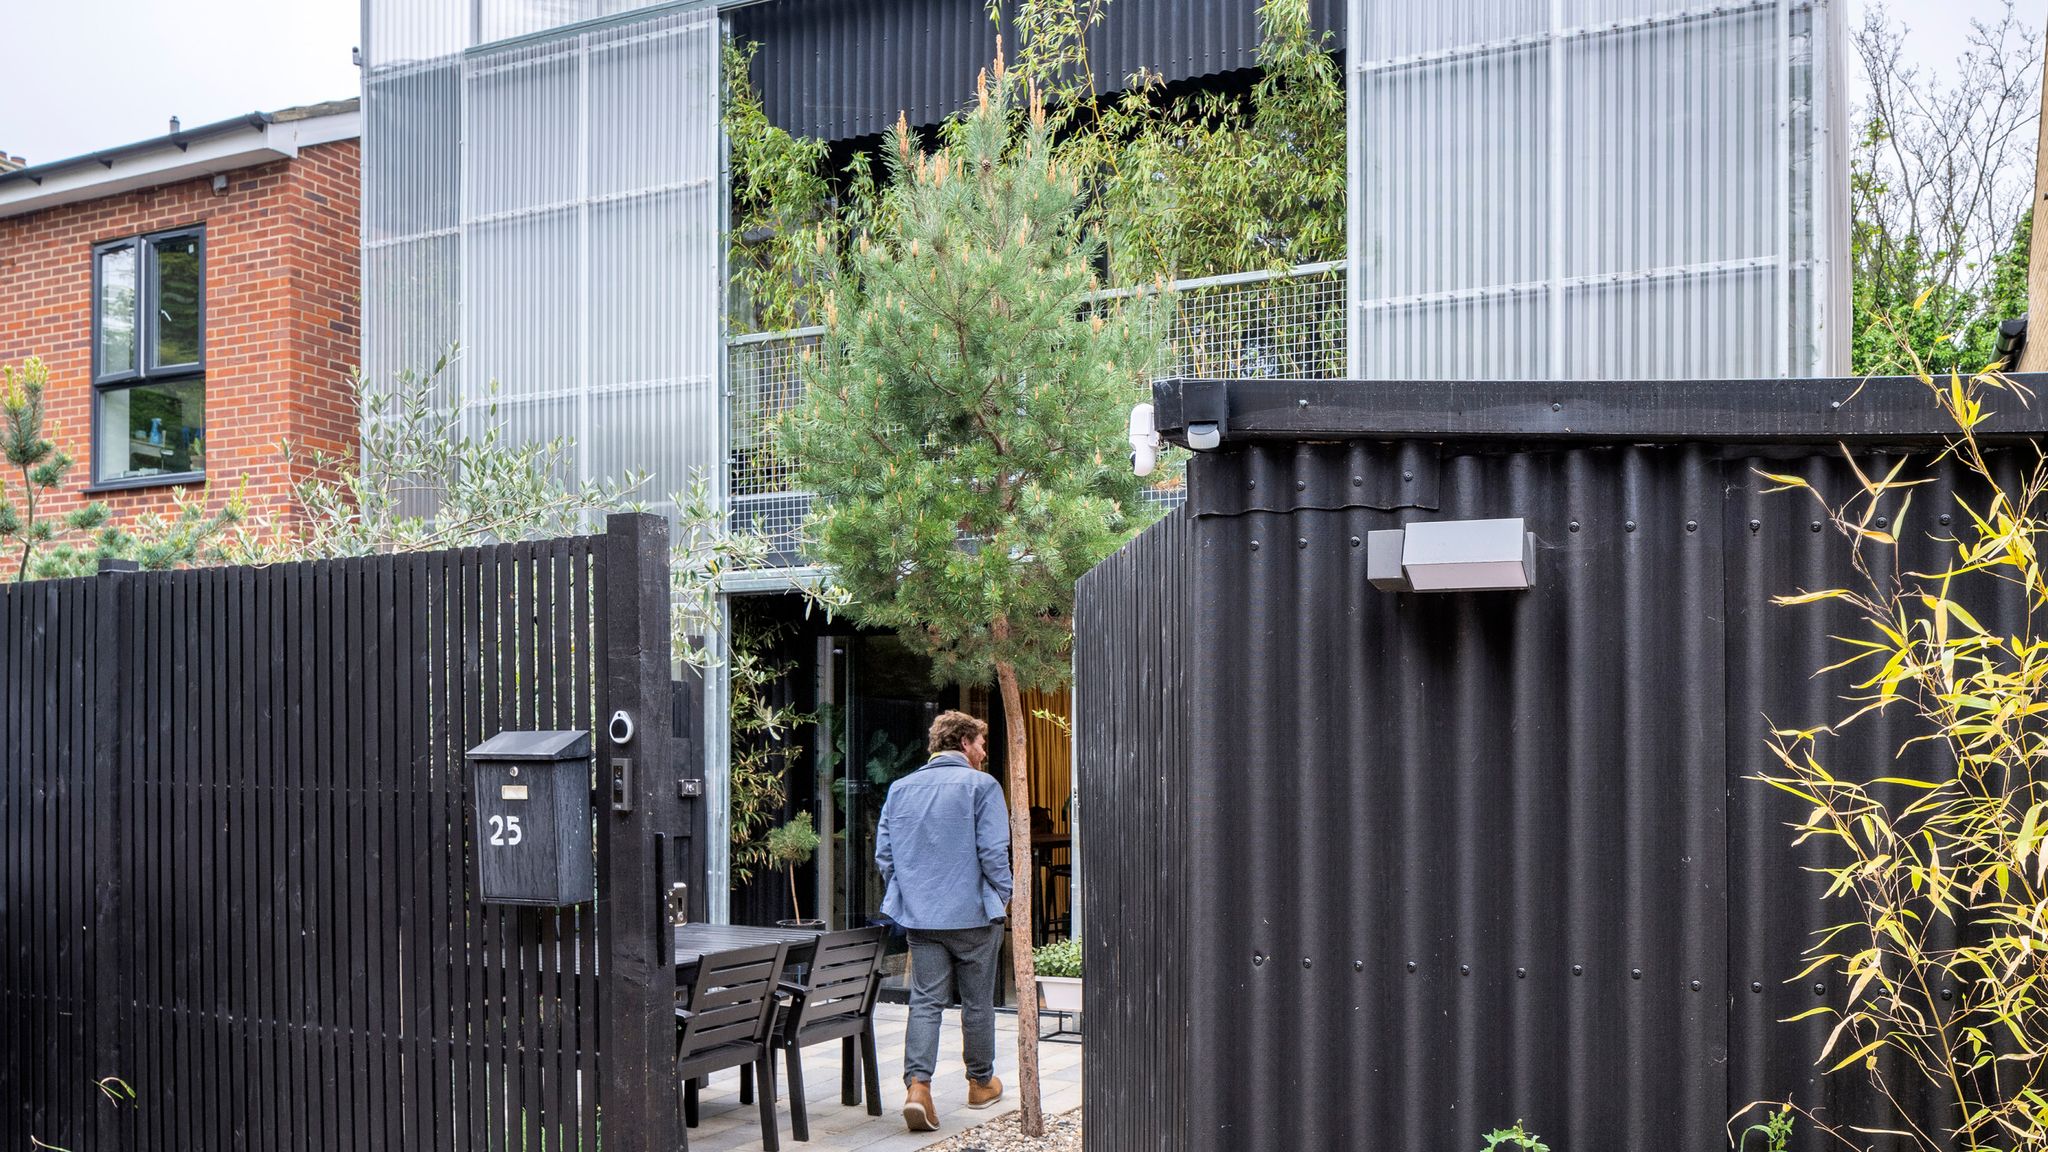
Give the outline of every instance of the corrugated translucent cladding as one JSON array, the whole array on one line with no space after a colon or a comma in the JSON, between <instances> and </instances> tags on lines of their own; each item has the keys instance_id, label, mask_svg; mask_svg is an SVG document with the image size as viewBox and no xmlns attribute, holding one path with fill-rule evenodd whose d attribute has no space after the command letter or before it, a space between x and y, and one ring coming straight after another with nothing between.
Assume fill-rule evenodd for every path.
<instances>
[{"instance_id":1,"label":"corrugated translucent cladding","mask_svg":"<svg viewBox=\"0 0 2048 1152\"><path fill-rule=\"evenodd\" d=\"M1491 0L1422 4L1401 0L1351 0L1346 68L1351 84L1352 375L1359 378L1564 379L1804 376L1848 370L1847 147L1840 5L1829 0Z\"/></svg>"},{"instance_id":2,"label":"corrugated translucent cladding","mask_svg":"<svg viewBox=\"0 0 2048 1152\"><path fill-rule=\"evenodd\" d=\"M465 351L444 381L444 394L473 404L478 432L487 421L517 443L570 437L577 478L652 473L647 497L658 501L719 461L716 385L720 351L722 210L717 102L720 28L715 10L703 7L563 28L565 19L608 17L639 5L589 2L568 13L563 5L376 2L366 12L365 370L374 382L427 367L453 343ZM498 386L495 418L483 410L492 385Z\"/></svg>"}]
</instances>

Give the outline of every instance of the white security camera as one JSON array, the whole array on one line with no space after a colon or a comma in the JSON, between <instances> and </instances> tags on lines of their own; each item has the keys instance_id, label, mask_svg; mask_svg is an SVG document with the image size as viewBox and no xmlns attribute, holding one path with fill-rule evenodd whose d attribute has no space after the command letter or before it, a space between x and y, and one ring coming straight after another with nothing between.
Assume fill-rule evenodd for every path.
<instances>
[{"instance_id":1,"label":"white security camera","mask_svg":"<svg viewBox=\"0 0 2048 1152\"><path fill-rule=\"evenodd\" d=\"M1154 423L1154 409L1151 404L1141 403L1133 407L1129 423L1129 439L1132 449L1131 457L1134 473L1141 477L1150 475L1156 467L1161 440Z\"/></svg>"}]
</instances>

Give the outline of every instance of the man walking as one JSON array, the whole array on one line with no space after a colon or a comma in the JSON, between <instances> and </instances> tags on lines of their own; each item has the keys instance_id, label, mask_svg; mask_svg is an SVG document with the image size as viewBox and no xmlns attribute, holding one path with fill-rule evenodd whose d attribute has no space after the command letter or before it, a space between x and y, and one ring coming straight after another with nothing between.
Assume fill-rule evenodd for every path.
<instances>
[{"instance_id":1,"label":"man walking","mask_svg":"<svg viewBox=\"0 0 2048 1152\"><path fill-rule=\"evenodd\" d=\"M887 887L882 912L907 930L911 963L910 1013L905 1042L905 1122L911 1131L932 1131L939 1126L929 1084L936 1064L943 1011L957 992L961 1004L964 1059L968 1079L967 1108L981 1110L1000 1100L1004 1087L994 1075L994 996L1004 913L1011 893L1010 840L1005 801L994 778L980 769L986 760L986 723L964 713L947 710L929 728L929 763L891 785L876 834L876 863Z\"/></svg>"}]
</instances>

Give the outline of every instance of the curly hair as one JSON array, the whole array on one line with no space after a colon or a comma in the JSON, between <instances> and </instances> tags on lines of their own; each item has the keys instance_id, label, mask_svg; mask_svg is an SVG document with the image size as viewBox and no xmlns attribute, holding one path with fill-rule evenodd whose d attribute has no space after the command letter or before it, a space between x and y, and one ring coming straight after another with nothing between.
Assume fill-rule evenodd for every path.
<instances>
[{"instance_id":1,"label":"curly hair","mask_svg":"<svg viewBox=\"0 0 2048 1152\"><path fill-rule=\"evenodd\" d=\"M937 717L930 728L928 738L928 752L934 756L942 752L962 750L966 744L986 734L988 725L983 721L960 711L945 711Z\"/></svg>"}]
</instances>

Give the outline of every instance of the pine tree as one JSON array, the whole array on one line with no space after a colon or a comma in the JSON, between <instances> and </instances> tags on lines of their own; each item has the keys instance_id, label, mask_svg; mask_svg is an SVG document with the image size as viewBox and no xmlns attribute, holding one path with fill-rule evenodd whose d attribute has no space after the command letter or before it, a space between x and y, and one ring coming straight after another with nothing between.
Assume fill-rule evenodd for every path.
<instances>
[{"instance_id":1,"label":"pine tree","mask_svg":"<svg viewBox=\"0 0 2048 1152\"><path fill-rule=\"evenodd\" d=\"M1068 677L1074 581L1140 527L1147 511L1121 445L1124 422L1160 350L1150 308L1093 305L1095 241L1078 222L1080 178L1059 164L1041 100L1005 75L999 49L993 72L980 77L978 103L946 126L939 149L927 155L900 118L888 142L889 184L879 229L858 245L842 290L825 300L826 339L805 402L782 427L783 445L819 498L814 533L818 557L853 598L852 614L864 624L894 629L931 656L941 680L965 684L998 682L1004 715L1014 887L1010 922L1019 1011L1019 1090L1026 1132L1042 1131L1036 1060L1036 992L1031 960L1031 862L1023 689L1056 687Z\"/></svg>"}]
</instances>

